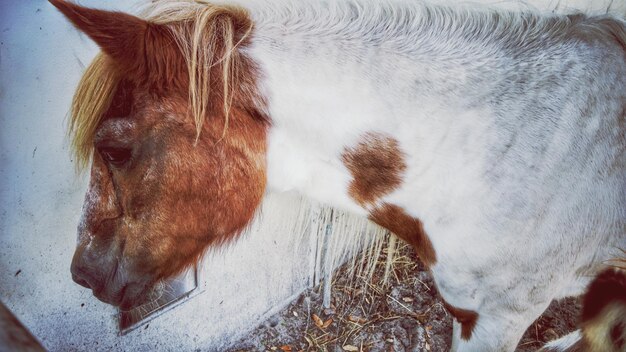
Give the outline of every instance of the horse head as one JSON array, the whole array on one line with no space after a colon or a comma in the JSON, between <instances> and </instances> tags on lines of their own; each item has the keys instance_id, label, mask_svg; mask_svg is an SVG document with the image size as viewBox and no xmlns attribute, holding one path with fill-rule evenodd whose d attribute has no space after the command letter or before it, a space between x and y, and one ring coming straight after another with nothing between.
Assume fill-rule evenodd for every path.
<instances>
[{"instance_id":1,"label":"horse head","mask_svg":"<svg viewBox=\"0 0 626 352\"><path fill-rule=\"evenodd\" d=\"M90 9L59 0L50 1L80 30L96 42L102 50L84 74L74 97L70 127L71 138L79 166L91 164L91 176L78 229L78 241L71 267L73 279L93 292L102 301L130 309L143 299L154 285L194 264L209 247L232 239L250 222L261 201L266 185L265 154L268 121L263 113L262 100L255 92L257 70L241 50L248 42L252 26L245 13L233 8L192 4L177 11L153 14L150 21L126 14Z\"/></svg>"}]
</instances>

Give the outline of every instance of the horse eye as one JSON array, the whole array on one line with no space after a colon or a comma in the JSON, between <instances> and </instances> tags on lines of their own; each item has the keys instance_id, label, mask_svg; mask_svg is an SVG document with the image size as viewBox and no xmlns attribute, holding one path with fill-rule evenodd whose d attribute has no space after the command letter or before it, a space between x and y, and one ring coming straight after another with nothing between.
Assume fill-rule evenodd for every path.
<instances>
[{"instance_id":1,"label":"horse eye","mask_svg":"<svg viewBox=\"0 0 626 352\"><path fill-rule=\"evenodd\" d=\"M104 147L98 149L98 151L104 160L109 163L115 166L121 166L129 160L131 155L131 150L127 148L122 148Z\"/></svg>"}]
</instances>

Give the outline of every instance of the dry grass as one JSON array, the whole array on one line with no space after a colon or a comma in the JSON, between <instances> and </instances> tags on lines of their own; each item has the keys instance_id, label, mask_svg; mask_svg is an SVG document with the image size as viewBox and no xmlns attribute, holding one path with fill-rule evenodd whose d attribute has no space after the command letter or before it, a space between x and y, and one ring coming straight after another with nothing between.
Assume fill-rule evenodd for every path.
<instances>
[{"instance_id":1,"label":"dry grass","mask_svg":"<svg viewBox=\"0 0 626 352\"><path fill-rule=\"evenodd\" d=\"M371 268L368 259L357 261L357 266L345 265L335 273L332 288L332 306L327 309L322 308L321 286L305 292L301 298L283 311L280 316L272 318L266 325L255 332L253 337L239 344L235 349L239 351L275 350L292 351L359 351L402 350L409 346L414 350L429 350L436 346L448 348L450 331L439 330L450 330L451 318L442 305L434 289L432 280L408 246L402 242L398 242L398 247L392 246L382 250L376 260L371 280L363 268ZM389 274L388 281L384 280L386 270Z\"/></svg>"},{"instance_id":2,"label":"dry grass","mask_svg":"<svg viewBox=\"0 0 626 352\"><path fill-rule=\"evenodd\" d=\"M376 343L367 337L375 333L380 328L381 324L401 320L409 320L421 325L427 322L432 305L425 310L419 310L409 303L415 300L411 297L395 297L391 288L397 285L411 287L421 285L425 290L430 291L429 287L411 274L419 270L419 265L411 255L411 250L403 243L397 254L391 257L389 270L390 278L385 285L383 278L387 264L388 250L383 251L376 264L374 274L371 280L364 276L351 273L345 268L341 269L333 282L333 303L330 309L321 309L317 316L319 320L315 319L305 332L304 337L308 345L306 349L326 351L338 346L353 346L361 350L369 349ZM362 265L369 265L366 261ZM390 309L390 304L395 307Z\"/></svg>"},{"instance_id":3,"label":"dry grass","mask_svg":"<svg viewBox=\"0 0 626 352\"><path fill-rule=\"evenodd\" d=\"M450 349L452 319L443 306L430 274L419 262L410 247L399 240L396 248L387 246L376 259L371 279L367 279L364 268L370 268L368 258L362 261L358 258L356 266L346 265L337 270L333 277L331 309L322 308L322 285L307 291L297 300L237 344L231 351L446 351ZM579 305L575 299L554 302L546 313L539 318L528 330L521 341L517 352L535 351L547 341L573 330L577 320ZM386 269L390 274L386 283L384 279Z\"/></svg>"}]
</instances>

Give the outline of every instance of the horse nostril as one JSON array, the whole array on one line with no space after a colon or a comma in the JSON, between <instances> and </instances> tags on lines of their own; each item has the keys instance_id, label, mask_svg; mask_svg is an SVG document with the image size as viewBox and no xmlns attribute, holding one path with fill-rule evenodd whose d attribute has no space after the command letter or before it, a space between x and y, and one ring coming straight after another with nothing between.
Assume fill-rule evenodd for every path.
<instances>
[{"instance_id":1,"label":"horse nostril","mask_svg":"<svg viewBox=\"0 0 626 352\"><path fill-rule=\"evenodd\" d=\"M94 288L92 286L93 281L89 275L82 269L78 266L76 265L72 265L70 269L73 281L74 281L78 284L86 288L90 289Z\"/></svg>"},{"instance_id":2,"label":"horse nostril","mask_svg":"<svg viewBox=\"0 0 626 352\"><path fill-rule=\"evenodd\" d=\"M86 288L91 288L88 282L80 277L75 275L76 274L72 274L72 279L78 284Z\"/></svg>"}]
</instances>

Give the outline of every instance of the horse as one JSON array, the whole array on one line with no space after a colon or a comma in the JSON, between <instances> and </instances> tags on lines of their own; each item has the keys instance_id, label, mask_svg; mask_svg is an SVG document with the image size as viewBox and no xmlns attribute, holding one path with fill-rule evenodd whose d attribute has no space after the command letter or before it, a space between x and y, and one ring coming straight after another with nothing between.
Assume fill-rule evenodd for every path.
<instances>
[{"instance_id":1,"label":"horse","mask_svg":"<svg viewBox=\"0 0 626 352\"><path fill-rule=\"evenodd\" d=\"M73 279L103 301L127 309L141 300L153 285L194 264L206 250L233 241L253 218L266 190L299 192L305 196L370 219L410 243L433 276L439 292L454 317L452 343L453 351L513 351L525 330L554 299L581 294L609 258L615 258L626 245L626 136L626 23L612 16L561 15L473 6L445 6L413 1L368 2L361 0L300 2L289 0L224 4L201 1L151 1L140 16L85 8L63 0L49 0L78 28L102 48L82 77L72 103L69 130L78 166L92 168L71 269Z\"/></svg>"}]
</instances>

